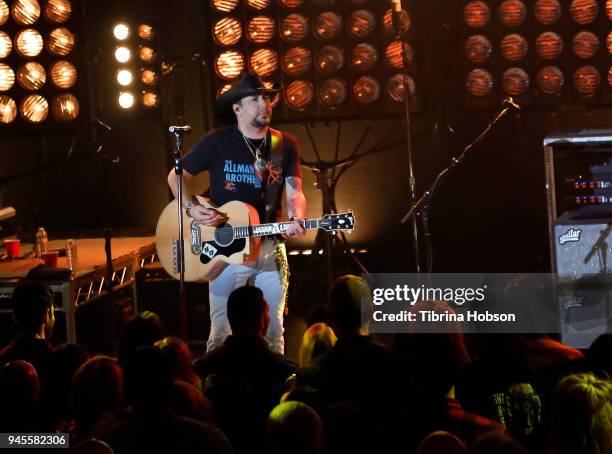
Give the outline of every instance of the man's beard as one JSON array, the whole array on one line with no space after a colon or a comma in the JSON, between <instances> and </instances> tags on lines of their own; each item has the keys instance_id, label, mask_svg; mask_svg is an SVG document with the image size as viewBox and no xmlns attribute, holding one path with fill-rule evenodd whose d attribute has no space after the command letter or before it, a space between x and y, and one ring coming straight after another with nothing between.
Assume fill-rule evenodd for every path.
<instances>
[{"instance_id":1,"label":"man's beard","mask_svg":"<svg viewBox=\"0 0 612 454\"><path fill-rule=\"evenodd\" d=\"M259 119L260 115L258 115L252 120L251 125L253 128L260 129L270 124L271 116L270 114L266 114L266 118L261 120Z\"/></svg>"}]
</instances>

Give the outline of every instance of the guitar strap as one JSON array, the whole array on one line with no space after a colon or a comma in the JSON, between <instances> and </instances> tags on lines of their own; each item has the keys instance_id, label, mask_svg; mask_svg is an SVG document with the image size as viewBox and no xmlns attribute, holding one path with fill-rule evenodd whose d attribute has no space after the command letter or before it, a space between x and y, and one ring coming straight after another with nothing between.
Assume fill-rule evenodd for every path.
<instances>
[{"instance_id":1,"label":"guitar strap","mask_svg":"<svg viewBox=\"0 0 612 454\"><path fill-rule=\"evenodd\" d=\"M276 129L270 128L271 136L270 158L268 168L265 177L265 190L264 194L265 204L265 210L263 223L269 223L274 221L273 217L277 207L279 193L284 181L282 164L284 151L284 147L282 133Z\"/></svg>"}]
</instances>

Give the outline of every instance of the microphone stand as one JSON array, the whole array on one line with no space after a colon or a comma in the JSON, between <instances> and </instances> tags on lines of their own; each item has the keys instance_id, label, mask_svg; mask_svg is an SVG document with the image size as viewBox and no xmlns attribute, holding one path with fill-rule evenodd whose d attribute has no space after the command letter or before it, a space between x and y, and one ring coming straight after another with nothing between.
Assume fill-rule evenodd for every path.
<instances>
[{"instance_id":1,"label":"microphone stand","mask_svg":"<svg viewBox=\"0 0 612 454\"><path fill-rule=\"evenodd\" d=\"M182 127L170 126L169 132L175 134L175 150L174 155L175 167L175 171L177 182L177 211L179 231L178 252L179 284L179 301L180 329L181 337L186 339L187 333L187 316L186 293L184 276L185 272L184 237L183 206L183 173L182 150L184 136L190 132L190 127Z\"/></svg>"},{"instance_id":2,"label":"microphone stand","mask_svg":"<svg viewBox=\"0 0 612 454\"><path fill-rule=\"evenodd\" d=\"M417 213L421 215L425 233L425 242L427 250L428 268L428 273L432 272L433 254L430 233L429 234L428 216L431 205L431 199L440 182L444 180L452 170L462 164L464 160L473 148L480 144L487 138L494 127L512 110L520 110L520 106L518 106L510 96L502 102L502 109L488 125L485 129L472 143L465 147L463 151L459 157L452 158L450 164L438 174L433 183L428 190L424 192L420 199L413 204L408 212L401 221L402 224L406 224L410 221L415 222Z\"/></svg>"},{"instance_id":3,"label":"microphone stand","mask_svg":"<svg viewBox=\"0 0 612 454\"><path fill-rule=\"evenodd\" d=\"M409 200L411 205L414 205L416 198L416 181L413 169L413 160L411 134L410 107L409 96L410 98L408 63L409 65L408 52L402 29L402 15L401 4L393 4L392 20L397 42L401 43L403 65L404 87L404 94L405 144L408 161L409 179ZM413 218L411 222L413 246L413 251L415 263L415 272L419 274L421 269L419 247L419 238L418 227L416 218Z\"/></svg>"}]
</instances>

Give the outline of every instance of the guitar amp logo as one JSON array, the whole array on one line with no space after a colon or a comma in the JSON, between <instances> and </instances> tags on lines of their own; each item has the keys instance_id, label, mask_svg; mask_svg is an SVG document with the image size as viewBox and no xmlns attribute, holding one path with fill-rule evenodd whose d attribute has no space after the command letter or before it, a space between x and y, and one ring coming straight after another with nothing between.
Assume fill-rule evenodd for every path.
<instances>
[{"instance_id":1,"label":"guitar amp logo","mask_svg":"<svg viewBox=\"0 0 612 454\"><path fill-rule=\"evenodd\" d=\"M571 228L564 234L559 237L559 244L562 245L569 242L579 242L580 240L580 236L582 232L583 231L579 229L575 229Z\"/></svg>"}]
</instances>

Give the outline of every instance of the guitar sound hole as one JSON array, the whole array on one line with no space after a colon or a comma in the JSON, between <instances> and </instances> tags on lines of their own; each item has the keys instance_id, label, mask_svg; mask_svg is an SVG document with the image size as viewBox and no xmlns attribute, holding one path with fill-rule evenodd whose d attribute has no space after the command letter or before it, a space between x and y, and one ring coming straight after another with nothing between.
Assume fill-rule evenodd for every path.
<instances>
[{"instance_id":1,"label":"guitar sound hole","mask_svg":"<svg viewBox=\"0 0 612 454\"><path fill-rule=\"evenodd\" d=\"M229 246L233 242L234 236L234 230L232 226L228 224L224 224L216 229L214 235L216 243L221 246Z\"/></svg>"}]
</instances>

